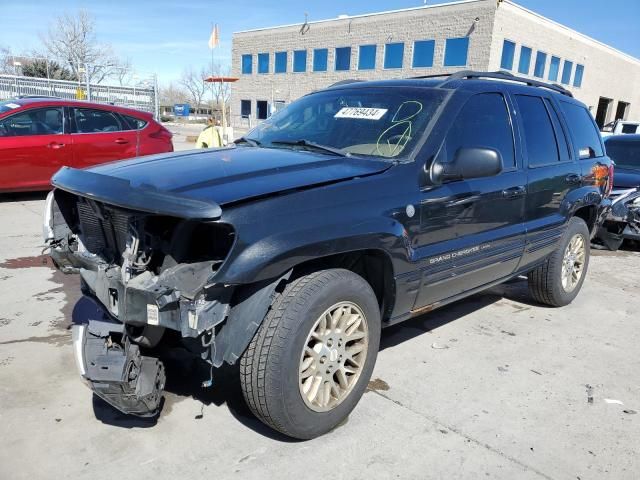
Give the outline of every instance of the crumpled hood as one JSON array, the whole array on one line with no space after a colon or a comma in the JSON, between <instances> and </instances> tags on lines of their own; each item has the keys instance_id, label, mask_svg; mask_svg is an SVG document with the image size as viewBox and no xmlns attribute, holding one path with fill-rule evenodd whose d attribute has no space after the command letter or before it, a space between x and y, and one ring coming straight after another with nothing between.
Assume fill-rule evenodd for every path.
<instances>
[{"instance_id":1,"label":"crumpled hood","mask_svg":"<svg viewBox=\"0 0 640 480\"><path fill-rule=\"evenodd\" d=\"M126 180L134 187L139 186L198 199L213 201L221 205L293 189L302 188L383 172L391 166L390 162L381 160L341 157L310 152L280 149L245 147L238 147L212 150L189 151L157 155L105 164L88 169L93 172Z\"/></svg>"},{"instance_id":2,"label":"crumpled hood","mask_svg":"<svg viewBox=\"0 0 640 480\"><path fill-rule=\"evenodd\" d=\"M636 170L617 167L614 168L614 188L619 189L628 188L632 188L640 186L640 170Z\"/></svg>"}]
</instances>

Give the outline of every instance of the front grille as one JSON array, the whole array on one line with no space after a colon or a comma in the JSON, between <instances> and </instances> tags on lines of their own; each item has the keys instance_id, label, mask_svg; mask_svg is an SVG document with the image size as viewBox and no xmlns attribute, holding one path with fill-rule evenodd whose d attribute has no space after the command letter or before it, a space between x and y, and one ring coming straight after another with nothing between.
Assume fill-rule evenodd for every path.
<instances>
[{"instance_id":1,"label":"front grille","mask_svg":"<svg viewBox=\"0 0 640 480\"><path fill-rule=\"evenodd\" d=\"M129 225L131 216L123 212L96 202L92 205L84 199L80 199L77 205L79 223L82 234L82 240L84 245L89 252L103 255L109 260L118 260L126 247L126 243L129 232Z\"/></svg>"}]
</instances>

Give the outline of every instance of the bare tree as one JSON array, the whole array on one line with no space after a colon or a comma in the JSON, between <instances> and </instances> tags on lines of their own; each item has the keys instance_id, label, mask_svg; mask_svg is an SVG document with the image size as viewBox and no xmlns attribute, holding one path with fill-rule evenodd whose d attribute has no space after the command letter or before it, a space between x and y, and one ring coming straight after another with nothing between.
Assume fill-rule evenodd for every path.
<instances>
[{"instance_id":1,"label":"bare tree","mask_svg":"<svg viewBox=\"0 0 640 480\"><path fill-rule=\"evenodd\" d=\"M211 82L210 84L211 93L215 108L221 108L222 103L228 104L231 92L231 84L228 82ZM216 63L211 63L209 69L209 75L215 77L230 77L230 68Z\"/></svg>"},{"instance_id":2,"label":"bare tree","mask_svg":"<svg viewBox=\"0 0 640 480\"><path fill-rule=\"evenodd\" d=\"M189 93L183 88L172 83L170 83L165 87L159 88L159 101L162 106L170 106L176 104L189 103Z\"/></svg>"},{"instance_id":3,"label":"bare tree","mask_svg":"<svg viewBox=\"0 0 640 480\"><path fill-rule=\"evenodd\" d=\"M0 46L0 74L15 74L15 68L12 63L11 51L8 47L4 46Z\"/></svg>"},{"instance_id":4,"label":"bare tree","mask_svg":"<svg viewBox=\"0 0 640 480\"><path fill-rule=\"evenodd\" d=\"M41 36L47 56L57 60L68 67L77 78L88 78L90 82L99 83L105 79L127 68L116 56L109 44L101 44L96 40L95 31L95 21L87 11L81 10L74 15L68 14L61 15L52 22L46 35Z\"/></svg>"},{"instance_id":5,"label":"bare tree","mask_svg":"<svg viewBox=\"0 0 640 480\"><path fill-rule=\"evenodd\" d=\"M203 68L199 71L194 70L193 67L188 67L183 72L179 83L188 93L190 103L193 108L199 108L203 102L207 88L204 79L207 75L206 69Z\"/></svg>"}]
</instances>

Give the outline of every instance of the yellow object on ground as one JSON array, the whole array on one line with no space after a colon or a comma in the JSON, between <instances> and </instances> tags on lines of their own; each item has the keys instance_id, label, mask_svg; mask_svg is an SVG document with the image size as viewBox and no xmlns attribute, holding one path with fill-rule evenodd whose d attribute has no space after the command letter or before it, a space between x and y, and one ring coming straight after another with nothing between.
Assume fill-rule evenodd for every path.
<instances>
[{"instance_id":1,"label":"yellow object on ground","mask_svg":"<svg viewBox=\"0 0 640 480\"><path fill-rule=\"evenodd\" d=\"M218 148L223 146L221 133L219 127L215 126L207 126L200 134L196 142L196 148Z\"/></svg>"}]
</instances>

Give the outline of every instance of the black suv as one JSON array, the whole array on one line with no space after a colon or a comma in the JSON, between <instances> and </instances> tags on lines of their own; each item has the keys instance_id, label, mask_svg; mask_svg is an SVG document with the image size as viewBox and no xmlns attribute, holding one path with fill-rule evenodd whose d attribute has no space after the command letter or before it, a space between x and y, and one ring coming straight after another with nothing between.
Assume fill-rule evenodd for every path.
<instances>
[{"instance_id":1,"label":"black suv","mask_svg":"<svg viewBox=\"0 0 640 480\"><path fill-rule=\"evenodd\" d=\"M89 170L61 169L52 180L55 189L47 199L43 232L56 265L64 272L80 274L84 296L73 328L74 350L80 373L95 393L123 412L138 415L157 415L166 376L158 347L178 344L214 367L239 363L240 384L249 407L264 422L287 435L304 439L319 436L339 424L357 404L372 374L382 329L526 273L534 299L554 307L568 304L578 295L588 267L590 235L598 225L610 186L611 167L590 112L562 88L504 74L467 72L447 76L374 82L344 82L301 98L263 122L229 148L159 155L98 166Z\"/></svg>"}]
</instances>

